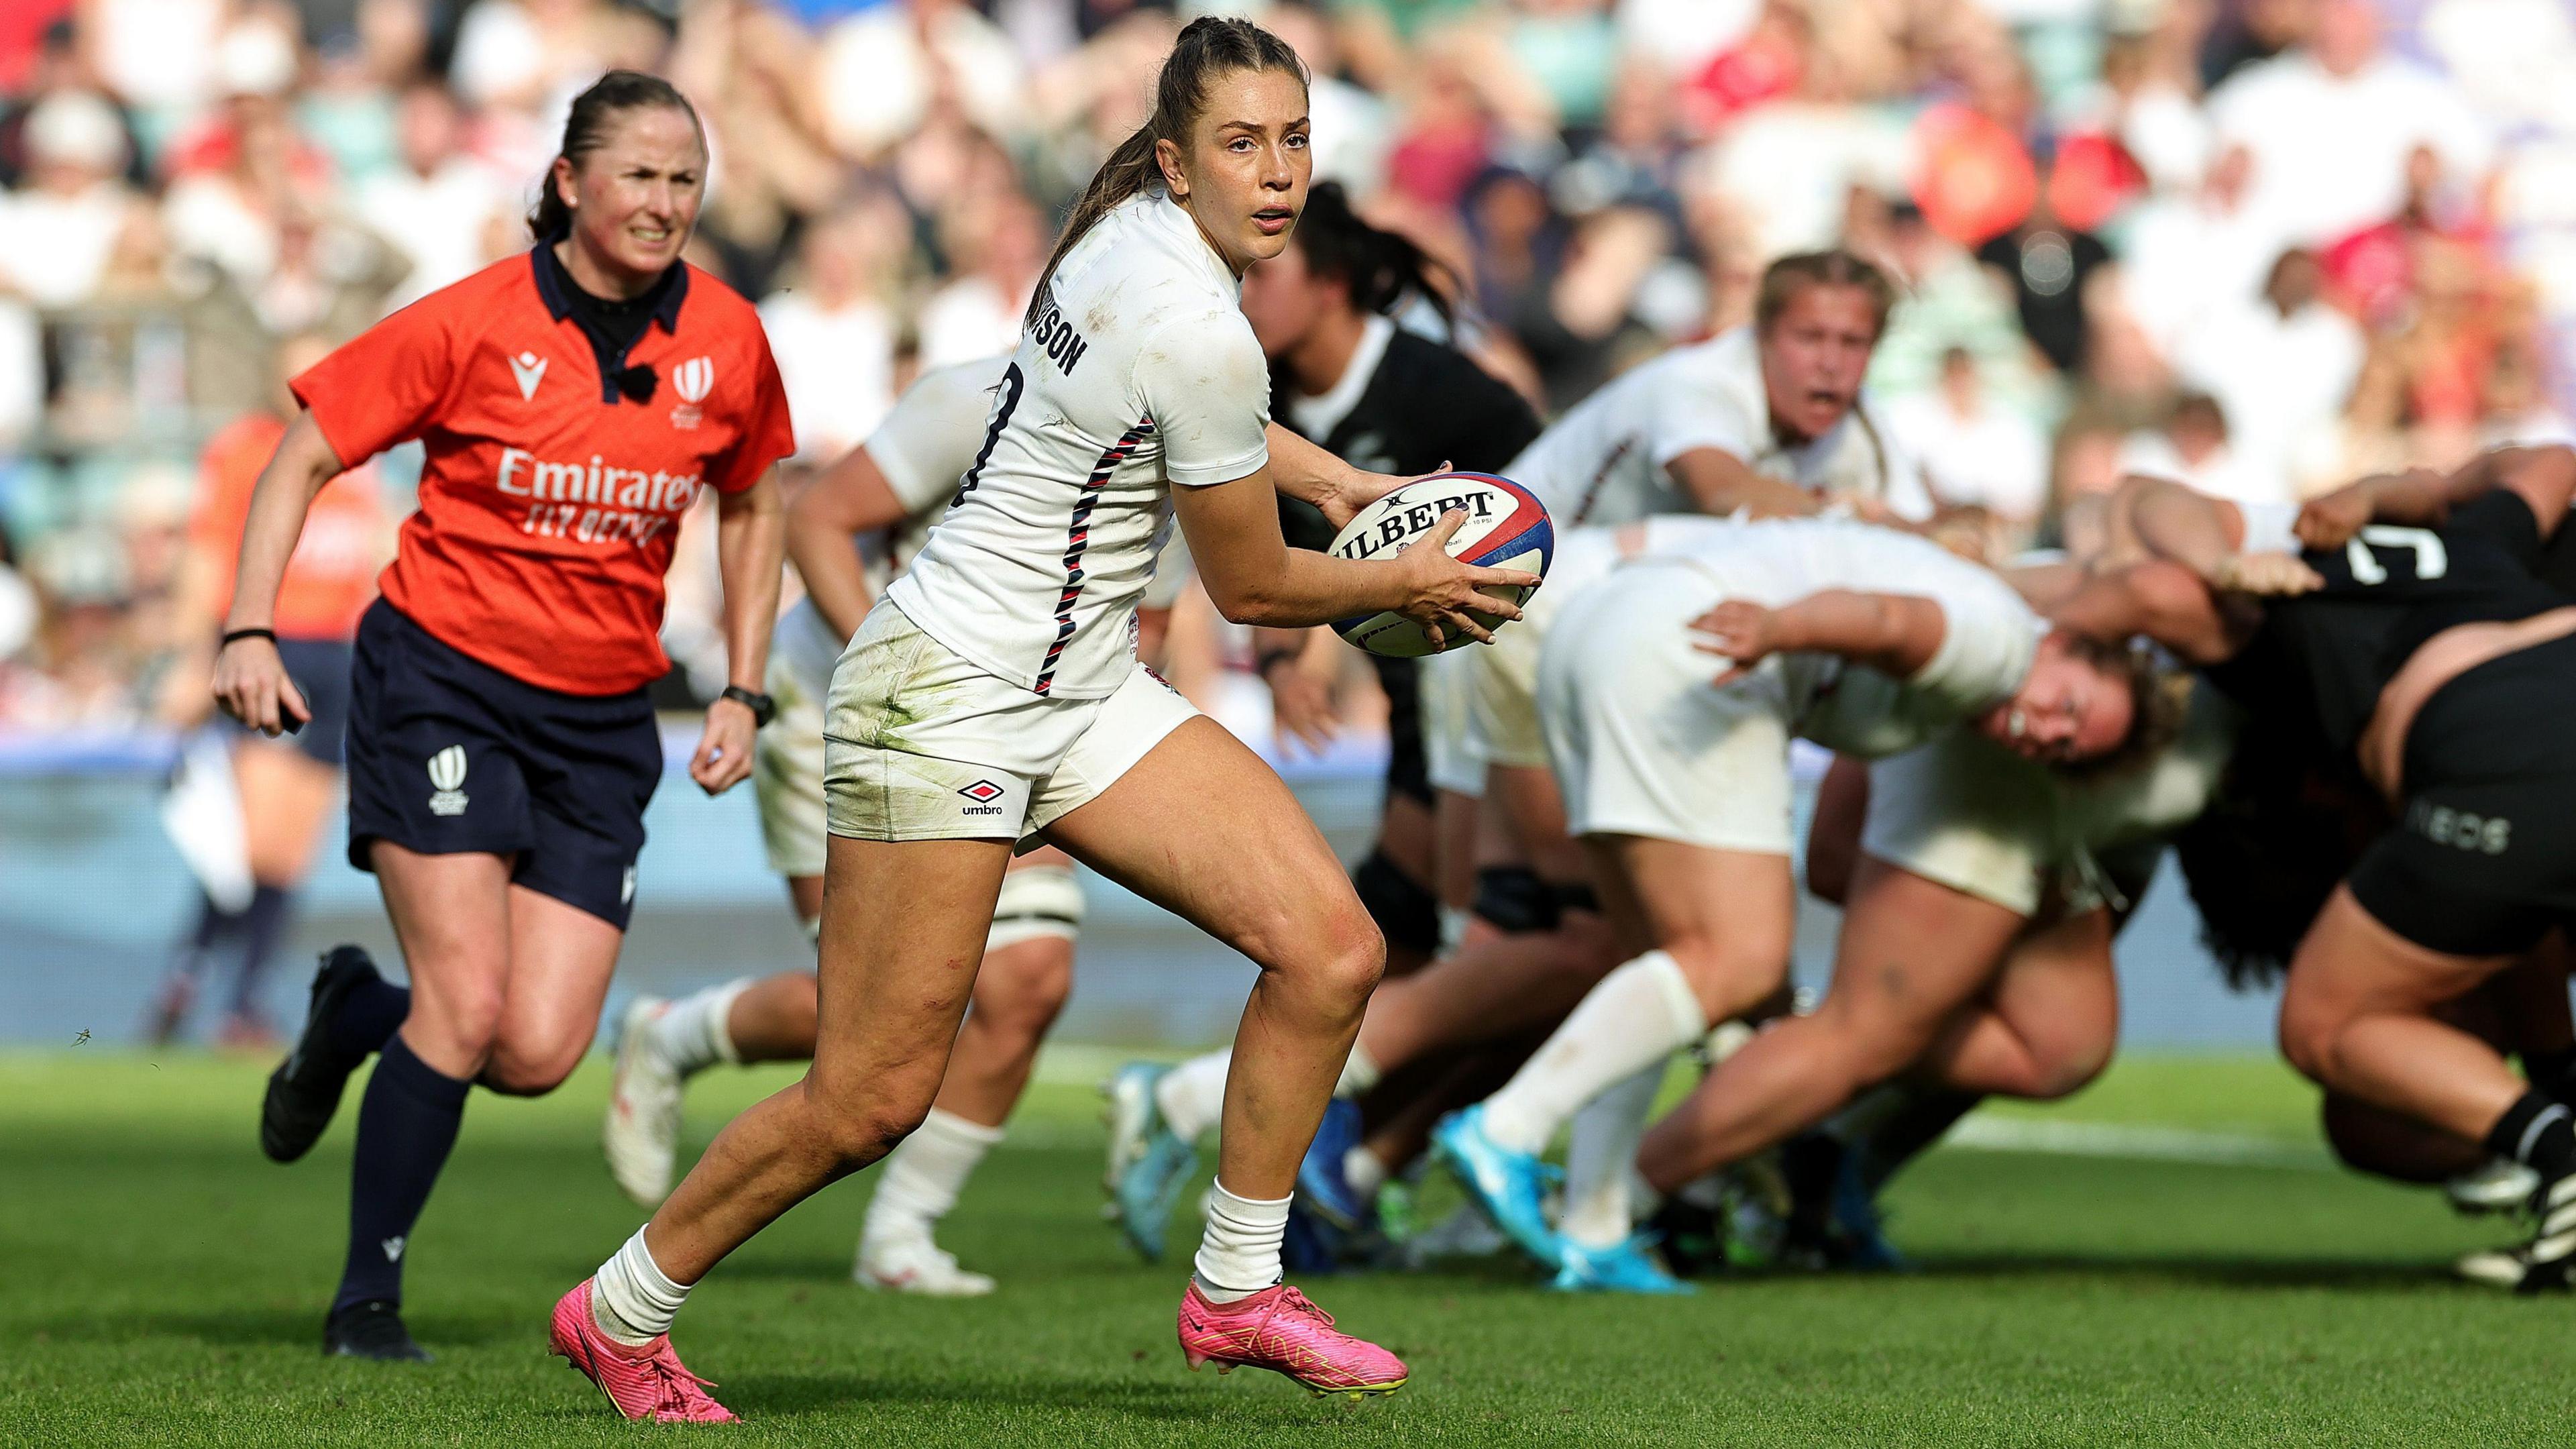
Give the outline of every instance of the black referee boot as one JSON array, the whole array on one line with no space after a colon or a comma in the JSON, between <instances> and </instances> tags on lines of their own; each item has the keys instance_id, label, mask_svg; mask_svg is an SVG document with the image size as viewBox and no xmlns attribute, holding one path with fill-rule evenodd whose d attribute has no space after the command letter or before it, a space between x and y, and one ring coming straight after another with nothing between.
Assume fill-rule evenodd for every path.
<instances>
[{"instance_id":1,"label":"black referee boot","mask_svg":"<svg viewBox=\"0 0 2576 1449\"><path fill-rule=\"evenodd\" d=\"M433 1357L412 1338L402 1320L398 1304L388 1300L367 1300L334 1310L325 1318L323 1350L326 1356L386 1362L431 1362Z\"/></svg>"},{"instance_id":2,"label":"black referee boot","mask_svg":"<svg viewBox=\"0 0 2576 1449\"><path fill-rule=\"evenodd\" d=\"M308 1017L291 1052L268 1079L261 1110L260 1136L263 1153L279 1163L293 1162L308 1152L332 1120L351 1074L364 1058L350 1058L332 1049L330 1031L334 1016L353 989L382 978L368 953L356 945L342 945L324 953L312 985Z\"/></svg>"}]
</instances>

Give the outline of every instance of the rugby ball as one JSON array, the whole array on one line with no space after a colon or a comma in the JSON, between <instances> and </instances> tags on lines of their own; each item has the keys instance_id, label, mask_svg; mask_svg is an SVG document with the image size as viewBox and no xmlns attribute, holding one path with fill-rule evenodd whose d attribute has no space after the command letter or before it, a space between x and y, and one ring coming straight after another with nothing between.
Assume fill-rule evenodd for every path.
<instances>
[{"instance_id":1,"label":"rugby ball","mask_svg":"<svg viewBox=\"0 0 2576 1449\"><path fill-rule=\"evenodd\" d=\"M1450 555L1472 565L1513 568L1544 576L1553 554L1553 526L1545 507L1528 490L1507 479L1484 473L1450 472L1412 480L1363 509L1335 538L1330 549L1338 557L1361 561L1391 559L1433 531L1447 512L1463 511L1468 518L1446 544ZM1429 640L1421 624L1399 613L1387 612L1335 622L1333 629L1352 644L1379 656L1406 658L1429 656L1447 646ZM1533 587L1496 594L1519 606L1534 591ZM1500 616L1477 614L1477 621L1490 630L1505 625Z\"/></svg>"}]
</instances>

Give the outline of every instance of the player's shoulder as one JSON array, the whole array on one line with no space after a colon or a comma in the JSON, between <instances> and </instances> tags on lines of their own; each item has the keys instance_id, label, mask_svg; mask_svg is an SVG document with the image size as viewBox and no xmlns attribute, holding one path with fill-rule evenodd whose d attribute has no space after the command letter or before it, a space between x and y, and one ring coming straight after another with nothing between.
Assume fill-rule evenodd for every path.
<instances>
[{"instance_id":1,"label":"player's shoulder","mask_svg":"<svg viewBox=\"0 0 2576 1449\"><path fill-rule=\"evenodd\" d=\"M683 319L725 330L764 335L760 308L721 278L692 264L685 263L688 290L683 305Z\"/></svg>"}]
</instances>

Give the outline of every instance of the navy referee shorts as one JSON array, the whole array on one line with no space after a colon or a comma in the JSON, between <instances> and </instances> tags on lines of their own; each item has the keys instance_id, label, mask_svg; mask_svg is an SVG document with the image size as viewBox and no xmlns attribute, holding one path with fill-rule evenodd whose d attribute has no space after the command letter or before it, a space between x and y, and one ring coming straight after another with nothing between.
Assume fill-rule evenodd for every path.
<instances>
[{"instance_id":1,"label":"navy referee shorts","mask_svg":"<svg viewBox=\"0 0 2576 1449\"><path fill-rule=\"evenodd\" d=\"M355 644L346 739L350 863L371 871L371 845L380 839L422 854L490 853L514 858L511 881L625 928L633 910L636 862L645 841L643 815L662 774L662 751L654 714L643 688L608 696L578 696L531 685L447 646L380 598L362 618Z\"/></svg>"}]
</instances>

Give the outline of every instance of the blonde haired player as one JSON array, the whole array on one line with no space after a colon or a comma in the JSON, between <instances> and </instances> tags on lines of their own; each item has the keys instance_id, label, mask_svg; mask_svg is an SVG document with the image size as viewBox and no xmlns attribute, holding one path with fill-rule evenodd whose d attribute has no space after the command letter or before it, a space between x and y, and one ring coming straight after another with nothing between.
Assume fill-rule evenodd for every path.
<instances>
[{"instance_id":1,"label":"blonde haired player","mask_svg":"<svg viewBox=\"0 0 2576 1449\"><path fill-rule=\"evenodd\" d=\"M1281 1278L1280 1253L1293 1181L1383 963L1383 943L1322 836L1273 771L1144 669L1131 648L1136 606L1175 513L1212 600L1233 620L1291 627L1399 610L1445 641L1490 638L1469 610L1517 616L1478 589L1535 586L1534 574L1465 566L1437 546L1370 563L1286 549L1273 492L1305 497L1338 523L1395 486L1268 429L1265 361L1236 300L1243 269L1284 249L1311 174L1304 67L1280 40L1246 21L1199 19L1184 29L1159 78L1155 116L1115 151L1076 208L1039 288L957 503L863 624L836 672L827 718L828 863L820 942L820 1027L813 1069L730 1124L643 1229L555 1307L553 1344L630 1418L731 1420L671 1351L666 1331L690 1291L717 1262L798 1201L881 1157L919 1125L937 1093L1008 859L1020 838L1038 834L1240 950L1262 968L1239 1030L1213 1205L1176 1327L1187 1362L1270 1368L1319 1393L1381 1394L1406 1382L1401 1360L1349 1334Z\"/></svg>"},{"instance_id":2,"label":"blonde haired player","mask_svg":"<svg viewBox=\"0 0 2576 1449\"><path fill-rule=\"evenodd\" d=\"M869 439L809 482L789 506L790 552L807 584L807 595L781 617L773 634L767 683L778 713L758 739L754 778L768 863L786 878L792 906L810 936L820 927L826 851L824 708L835 663L872 602L921 547L972 461L1008 360L997 356L932 369L916 381ZM852 1276L864 1287L934 1296L979 1296L993 1290L991 1277L966 1270L935 1242L935 1229L1002 1134L1042 1042L1069 994L1084 900L1069 856L1043 847L1015 859L1004 879L967 1016L937 1100L918 1131L893 1153L869 1206ZM656 1207L669 1192L685 1082L713 1065L812 1058L818 1021L817 973L795 970L714 985L677 1000L640 997L624 1011L602 1141L612 1175L638 1205Z\"/></svg>"}]
</instances>

